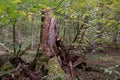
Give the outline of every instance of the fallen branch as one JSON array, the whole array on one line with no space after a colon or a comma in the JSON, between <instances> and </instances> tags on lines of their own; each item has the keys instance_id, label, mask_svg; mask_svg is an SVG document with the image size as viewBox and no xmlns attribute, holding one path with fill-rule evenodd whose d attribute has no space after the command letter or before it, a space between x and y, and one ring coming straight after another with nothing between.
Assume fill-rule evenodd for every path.
<instances>
[{"instance_id":1,"label":"fallen branch","mask_svg":"<svg viewBox=\"0 0 120 80\"><path fill-rule=\"evenodd\" d=\"M20 69L21 65L21 63L19 63L17 67L15 69L8 71L2 72L2 74L0 74L0 77L5 76L3 75L9 74L15 72L16 72Z\"/></svg>"}]
</instances>

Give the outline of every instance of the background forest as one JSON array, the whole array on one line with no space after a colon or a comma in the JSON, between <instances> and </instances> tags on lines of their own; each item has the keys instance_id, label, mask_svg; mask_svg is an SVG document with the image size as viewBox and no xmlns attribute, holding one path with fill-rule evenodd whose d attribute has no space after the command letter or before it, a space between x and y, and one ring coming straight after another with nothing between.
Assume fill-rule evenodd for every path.
<instances>
[{"instance_id":1,"label":"background forest","mask_svg":"<svg viewBox=\"0 0 120 80\"><path fill-rule=\"evenodd\" d=\"M7 80L6 77L1 77L2 76L7 73L10 75L14 74L12 73L14 72L7 72L12 69L14 69L13 68L9 61L6 61L6 59L16 56L20 54L21 58L27 63L32 62L35 55L37 51L38 44L42 44L40 42L40 36L42 31L41 27L43 23L41 19L42 15L43 17L42 11L47 8L48 9L52 9L53 12L51 16L57 18L57 27L58 33L57 33L60 37L64 44L66 49L70 49L73 50L73 54L81 54L86 56L87 63L90 65L94 64L94 68L101 69L103 73L93 72L86 73L85 71L78 72L81 76L82 80L120 80L120 0L0 0L0 75L1 79L2 80ZM45 76L41 76L44 77L49 80L65 80L65 74L63 70L61 69L56 61L56 59L53 59L49 64L49 75ZM22 80L29 80L28 78L23 78L19 79ZM39 72L39 66L38 68L37 66L36 71L38 70ZM30 79L30 80L38 80L36 79ZM102 75L105 74L107 75Z\"/></svg>"}]
</instances>

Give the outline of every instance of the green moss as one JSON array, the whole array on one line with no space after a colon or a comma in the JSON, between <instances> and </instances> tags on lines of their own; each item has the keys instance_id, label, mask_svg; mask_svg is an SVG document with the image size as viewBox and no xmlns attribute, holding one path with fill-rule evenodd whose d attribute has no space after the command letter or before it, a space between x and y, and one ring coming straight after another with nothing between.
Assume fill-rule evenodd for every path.
<instances>
[{"instance_id":1,"label":"green moss","mask_svg":"<svg viewBox=\"0 0 120 80\"><path fill-rule=\"evenodd\" d=\"M49 70L49 74L48 72L50 80L65 80L65 74L63 70L62 70L56 57L55 57L51 59L50 59L48 64L49 68L48 67Z\"/></svg>"}]
</instances>

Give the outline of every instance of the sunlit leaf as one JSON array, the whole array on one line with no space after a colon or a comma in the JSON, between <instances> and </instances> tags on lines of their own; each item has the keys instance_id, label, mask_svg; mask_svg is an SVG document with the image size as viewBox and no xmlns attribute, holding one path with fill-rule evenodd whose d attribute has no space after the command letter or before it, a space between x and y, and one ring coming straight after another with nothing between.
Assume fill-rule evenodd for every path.
<instances>
[{"instance_id":1,"label":"sunlit leaf","mask_svg":"<svg viewBox=\"0 0 120 80\"><path fill-rule=\"evenodd\" d=\"M0 12L4 11L3 10L0 6Z\"/></svg>"},{"instance_id":2,"label":"sunlit leaf","mask_svg":"<svg viewBox=\"0 0 120 80\"><path fill-rule=\"evenodd\" d=\"M11 2L16 3L22 3L22 0L10 0Z\"/></svg>"}]
</instances>

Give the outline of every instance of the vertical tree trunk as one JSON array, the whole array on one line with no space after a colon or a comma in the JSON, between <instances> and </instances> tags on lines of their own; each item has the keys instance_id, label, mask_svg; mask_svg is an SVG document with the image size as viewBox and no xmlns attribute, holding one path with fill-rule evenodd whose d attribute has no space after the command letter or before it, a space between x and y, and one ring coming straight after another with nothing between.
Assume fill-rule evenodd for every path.
<instances>
[{"instance_id":1,"label":"vertical tree trunk","mask_svg":"<svg viewBox=\"0 0 120 80\"><path fill-rule=\"evenodd\" d=\"M13 26L13 44L14 54L16 54L16 34L15 25L16 21L14 21Z\"/></svg>"},{"instance_id":2,"label":"vertical tree trunk","mask_svg":"<svg viewBox=\"0 0 120 80\"><path fill-rule=\"evenodd\" d=\"M31 42L31 48L33 51L34 45L34 29L32 25L32 31Z\"/></svg>"},{"instance_id":3,"label":"vertical tree trunk","mask_svg":"<svg viewBox=\"0 0 120 80\"><path fill-rule=\"evenodd\" d=\"M18 27L17 34L18 40L17 38L17 43L20 44L22 43L21 38L21 32L20 27Z\"/></svg>"},{"instance_id":4,"label":"vertical tree trunk","mask_svg":"<svg viewBox=\"0 0 120 80\"><path fill-rule=\"evenodd\" d=\"M21 34L21 30L20 26L18 26L17 35L17 42L19 46L19 50L17 51L17 55L20 53L22 44Z\"/></svg>"},{"instance_id":5,"label":"vertical tree trunk","mask_svg":"<svg viewBox=\"0 0 120 80\"><path fill-rule=\"evenodd\" d=\"M117 46L118 41L118 37L119 31L117 26L113 26L115 27L115 32L113 36L113 44L115 49L117 49L117 48L118 44Z\"/></svg>"},{"instance_id":6,"label":"vertical tree trunk","mask_svg":"<svg viewBox=\"0 0 120 80\"><path fill-rule=\"evenodd\" d=\"M6 41L8 38L8 29L6 28L7 29L3 29L4 33L4 40Z\"/></svg>"}]
</instances>

